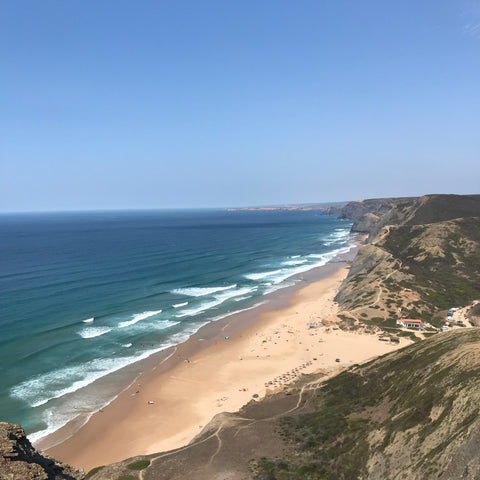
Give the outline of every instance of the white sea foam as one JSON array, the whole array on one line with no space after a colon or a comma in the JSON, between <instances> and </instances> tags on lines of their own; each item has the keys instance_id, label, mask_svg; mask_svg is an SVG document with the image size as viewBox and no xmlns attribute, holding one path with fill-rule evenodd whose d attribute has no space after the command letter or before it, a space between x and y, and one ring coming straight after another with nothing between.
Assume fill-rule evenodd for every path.
<instances>
[{"instance_id":1,"label":"white sea foam","mask_svg":"<svg viewBox=\"0 0 480 480\"><path fill-rule=\"evenodd\" d=\"M263 292L263 295L267 295L272 293L280 289L287 288L295 285L295 282L284 282L286 283L278 284L273 284L275 285L270 284L267 289Z\"/></svg>"},{"instance_id":2,"label":"white sea foam","mask_svg":"<svg viewBox=\"0 0 480 480\"><path fill-rule=\"evenodd\" d=\"M126 344L122 344L122 346L126 348L130 348L132 345L132 343L128 343Z\"/></svg>"},{"instance_id":3,"label":"white sea foam","mask_svg":"<svg viewBox=\"0 0 480 480\"><path fill-rule=\"evenodd\" d=\"M222 293L216 295L214 300L202 303L196 307L181 311L182 312L175 316L179 318L187 316L192 316L197 315L217 306L225 302L230 299L240 296L243 296L256 290L256 287L251 288L249 287L244 287L233 290L226 291Z\"/></svg>"},{"instance_id":4,"label":"white sea foam","mask_svg":"<svg viewBox=\"0 0 480 480\"><path fill-rule=\"evenodd\" d=\"M133 315L131 320L122 322L121 321L118 325L119 328L124 328L135 324L140 321L158 314L162 312L162 310L157 310L159 311L147 311L137 314Z\"/></svg>"},{"instance_id":5,"label":"white sea foam","mask_svg":"<svg viewBox=\"0 0 480 480\"><path fill-rule=\"evenodd\" d=\"M217 306L218 306L226 301L226 299L220 299L222 298L208 302L204 303L195 308L188 309L177 315L175 316L178 318L186 317L187 316L193 316L198 315L208 310Z\"/></svg>"},{"instance_id":6,"label":"white sea foam","mask_svg":"<svg viewBox=\"0 0 480 480\"><path fill-rule=\"evenodd\" d=\"M308 257L314 259L323 259L329 254L325 254L325 253L323 254L309 254Z\"/></svg>"},{"instance_id":7,"label":"white sea foam","mask_svg":"<svg viewBox=\"0 0 480 480\"><path fill-rule=\"evenodd\" d=\"M351 245L336 249L330 252L321 254L314 254L308 255L308 258L314 260L313 262L307 262L292 268L284 268L275 272L272 275L268 276L268 281L274 285L280 284L291 277L324 265L336 256L340 254L348 252L352 247ZM270 293L278 288L271 289L267 289L266 293ZM282 284L281 288L283 288Z\"/></svg>"},{"instance_id":8,"label":"white sea foam","mask_svg":"<svg viewBox=\"0 0 480 480\"><path fill-rule=\"evenodd\" d=\"M97 337L105 334L111 331L112 329L108 327L87 327L78 332L77 332L81 337L86 339L91 338Z\"/></svg>"},{"instance_id":9,"label":"white sea foam","mask_svg":"<svg viewBox=\"0 0 480 480\"><path fill-rule=\"evenodd\" d=\"M35 377L25 381L13 387L10 392L13 397L18 398L26 402L33 407L38 407L43 405L52 400L74 392L92 383L96 380L116 371L130 364L145 358L174 344L161 344L158 348L146 351L136 355L121 357L97 359L92 360L83 364L61 368Z\"/></svg>"},{"instance_id":10,"label":"white sea foam","mask_svg":"<svg viewBox=\"0 0 480 480\"><path fill-rule=\"evenodd\" d=\"M42 416L42 420L49 426L47 428L30 434L28 434L28 438L31 443L34 443L44 437L51 434L65 425L72 419L72 415L67 414L63 414L53 409L49 409L44 412Z\"/></svg>"},{"instance_id":11,"label":"white sea foam","mask_svg":"<svg viewBox=\"0 0 480 480\"><path fill-rule=\"evenodd\" d=\"M347 252L350 251L353 246L354 245L346 245L346 246L339 248L336 249L330 252L321 254L311 254L307 257L312 258L325 260L325 258L328 262L336 256Z\"/></svg>"},{"instance_id":12,"label":"white sea foam","mask_svg":"<svg viewBox=\"0 0 480 480\"><path fill-rule=\"evenodd\" d=\"M193 335L202 327L210 323L212 320L206 320L206 321L190 323L186 326L186 328L170 337L169 339L171 343L169 346L177 345L186 341Z\"/></svg>"},{"instance_id":13,"label":"white sea foam","mask_svg":"<svg viewBox=\"0 0 480 480\"><path fill-rule=\"evenodd\" d=\"M185 303L174 304L173 307L174 308L178 308L188 305L189 302L183 302Z\"/></svg>"},{"instance_id":14,"label":"white sea foam","mask_svg":"<svg viewBox=\"0 0 480 480\"><path fill-rule=\"evenodd\" d=\"M36 377L21 383L11 389L10 394L14 397L21 399L34 407L42 407L41 415L43 421L47 424L47 428L28 434L29 440L33 443L58 430L80 414L84 416L82 424L86 423L93 413L109 403L112 399L101 405L86 405L82 393L82 402L78 403L75 392L101 378L131 364L142 360L156 353L185 341L210 321L206 321L191 324L184 330L171 337L168 343L161 344L158 348L143 352L138 355L134 355L123 357L96 359L83 364L59 369ZM180 322L161 322L164 326L178 323ZM133 345L129 343L123 345L126 349ZM54 401L51 407L46 405L49 401ZM62 402L60 410L58 407L58 401ZM70 383L68 387L63 386Z\"/></svg>"},{"instance_id":15,"label":"white sea foam","mask_svg":"<svg viewBox=\"0 0 480 480\"><path fill-rule=\"evenodd\" d=\"M163 320L163 321L156 322L155 324L151 325L149 325L149 328L153 327L153 328L161 330L163 330L179 324L180 323L182 322L177 321L167 320Z\"/></svg>"},{"instance_id":16,"label":"white sea foam","mask_svg":"<svg viewBox=\"0 0 480 480\"><path fill-rule=\"evenodd\" d=\"M251 298L250 296L242 296L240 297L232 299L236 302L237 302Z\"/></svg>"},{"instance_id":17,"label":"white sea foam","mask_svg":"<svg viewBox=\"0 0 480 480\"><path fill-rule=\"evenodd\" d=\"M298 258L301 256L299 255L293 255L289 258L295 259L293 258Z\"/></svg>"},{"instance_id":18,"label":"white sea foam","mask_svg":"<svg viewBox=\"0 0 480 480\"><path fill-rule=\"evenodd\" d=\"M82 395L80 402L78 401L78 397L74 394L64 399L58 400L50 407L44 409L41 414L42 420L47 424L47 428L33 433L28 434L29 440L33 443L56 431L65 425L73 419L81 417L81 423L77 423L78 428L84 425L95 412L106 406L114 400L119 395L108 396L108 398L99 399L97 394L90 398L90 402L84 400L90 397ZM134 361L141 360L151 355L174 345L173 343L161 345L158 349L145 352L137 357L128 357ZM168 360L176 352L174 351L162 361ZM115 368L105 374L112 373L120 368ZM59 407L58 401L62 402ZM60 397L52 397L52 399Z\"/></svg>"},{"instance_id":19,"label":"white sea foam","mask_svg":"<svg viewBox=\"0 0 480 480\"><path fill-rule=\"evenodd\" d=\"M269 303L266 301L260 301L249 307L231 312L227 312L211 319L212 322L214 322L225 318L234 315L247 311L251 310L264 304ZM205 322L208 323L210 322Z\"/></svg>"},{"instance_id":20,"label":"white sea foam","mask_svg":"<svg viewBox=\"0 0 480 480\"><path fill-rule=\"evenodd\" d=\"M308 262L308 259L299 259L297 260L289 260L282 262L282 265L289 266L294 266L306 263Z\"/></svg>"},{"instance_id":21,"label":"white sea foam","mask_svg":"<svg viewBox=\"0 0 480 480\"><path fill-rule=\"evenodd\" d=\"M324 245L329 246L343 242L349 237L350 237L350 229L348 228L338 228L340 229L335 229L335 231L324 239Z\"/></svg>"},{"instance_id":22,"label":"white sea foam","mask_svg":"<svg viewBox=\"0 0 480 480\"><path fill-rule=\"evenodd\" d=\"M273 276L281 272L281 270L277 270L273 271L263 272L248 274L247 273L244 277L250 280L260 280L264 278Z\"/></svg>"},{"instance_id":23,"label":"white sea foam","mask_svg":"<svg viewBox=\"0 0 480 480\"><path fill-rule=\"evenodd\" d=\"M199 287L185 288L175 289L172 293L188 296L197 297L209 295L218 292L235 288L238 286L236 284L224 287Z\"/></svg>"},{"instance_id":24,"label":"white sea foam","mask_svg":"<svg viewBox=\"0 0 480 480\"><path fill-rule=\"evenodd\" d=\"M90 318L83 320L83 323L90 323L94 321L94 317L93 317L91 318Z\"/></svg>"}]
</instances>

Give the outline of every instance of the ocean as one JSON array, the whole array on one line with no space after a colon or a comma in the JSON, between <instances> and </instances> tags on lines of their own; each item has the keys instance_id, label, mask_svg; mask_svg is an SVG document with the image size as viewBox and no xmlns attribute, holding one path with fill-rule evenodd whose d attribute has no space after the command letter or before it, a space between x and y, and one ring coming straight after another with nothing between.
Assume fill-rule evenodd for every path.
<instances>
[{"instance_id":1,"label":"ocean","mask_svg":"<svg viewBox=\"0 0 480 480\"><path fill-rule=\"evenodd\" d=\"M0 215L0 420L21 423L32 441L37 441L76 418L83 421L118 395L118 383L102 381L143 359L186 340L202 326L269 301L281 289L295 285L306 271L322 265L351 248L350 222L323 215L318 211L257 211L178 210L172 211L86 212Z\"/></svg>"}]
</instances>

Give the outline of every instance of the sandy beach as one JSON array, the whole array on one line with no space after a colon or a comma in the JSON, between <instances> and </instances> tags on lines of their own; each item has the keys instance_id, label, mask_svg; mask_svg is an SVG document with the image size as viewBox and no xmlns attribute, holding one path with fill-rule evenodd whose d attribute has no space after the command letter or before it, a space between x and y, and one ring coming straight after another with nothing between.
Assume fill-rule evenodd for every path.
<instances>
[{"instance_id":1,"label":"sandy beach","mask_svg":"<svg viewBox=\"0 0 480 480\"><path fill-rule=\"evenodd\" d=\"M333 301L336 292L348 272L348 267L342 267L327 278L315 282L295 292L286 307L262 313L256 321L245 329L230 334L227 323L212 341L210 346L175 364L171 369L158 373L155 367L141 374L134 383L105 408L96 414L72 437L47 451L51 455L74 466L87 470L95 466L111 463L137 455L169 450L187 444L218 413L223 411L234 412L253 398L260 400L269 392L286 385L299 375L320 370L331 372L399 348L387 342L379 342L377 336L343 331L335 327L337 306Z\"/></svg>"}]
</instances>

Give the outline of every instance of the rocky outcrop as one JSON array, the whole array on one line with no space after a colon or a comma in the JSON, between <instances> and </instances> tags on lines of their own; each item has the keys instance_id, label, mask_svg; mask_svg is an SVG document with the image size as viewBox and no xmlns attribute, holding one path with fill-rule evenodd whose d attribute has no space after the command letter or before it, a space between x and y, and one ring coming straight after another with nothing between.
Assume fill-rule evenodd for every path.
<instances>
[{"instance_id":1,"label":"rocky outcrop","mask_svg":"<svg viewBox=\"0 0 480 480\"><path fill-rule=\"evenodd\" d=\"M473 308L472 307L468 314L468 318L471 323L476 326L480 326L480 304L476 304Z\"/></svg>"},{"instance_id":2,"label":"rocky outcrop","mask_svg":"<svg viewBox=\"0 0 480 480\"><path fill-rule=\"evenodd\" d=\"M0 480L79 480L84 477L83 473L74 469L67 465L61 463L42 455L36 451L27 438L23 429L17 424L13 424L0 422Z\"/></svg>"},{"instance_id":3,"label":"rocky outcrop","mask_svg":"<svg viewBox=\"0 0 480 480\"><path fill-rule=\"evenodd\" d=\"M370 212L368 212L353 224L351 231L354 233L370 233L373 229L378 223L380 219L380 216Z\"/></svg>"},{"instance_id":4,"label":"rocky outcrop","mask_svg":"<svg viewBox=\"0 0 480 480\"><path fill-rule=\"evenodd\" d=\"M366 213L372 213L377 216L381 216L389 212L393 208L402 203L411 203L416 197L406 197L402 198L391 198L369 199L349 202L347 205L340 207L336 206L327 208L324 213L328 215L336 215L344 219L348 219L355 222L361 219Z\"/></svg>"}]
</instances>

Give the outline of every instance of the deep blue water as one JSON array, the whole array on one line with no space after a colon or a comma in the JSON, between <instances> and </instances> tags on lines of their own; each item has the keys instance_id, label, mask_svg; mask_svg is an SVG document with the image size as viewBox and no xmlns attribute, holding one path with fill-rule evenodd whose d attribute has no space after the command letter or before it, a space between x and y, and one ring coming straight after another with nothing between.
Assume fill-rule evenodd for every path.
<instances>
[{"instance_id":1,"label":"deep blue water","mask_svg":"<svg viewBox=\"0 0 480 480\"><path fill-rule=\"evenodd\" d=\"M259 303L272 291L293 284L300 273L325 263L338 252L348 249L350 223L312 211L244 211L232 212L210 210L206 211L153 211L0 215L0 420L20 423L37 439L61 426L78 412L98 409L102 404L90 395L78 394L81 388L113 371L187 338L202 325Z\"/></svg>"}]
</instances>

